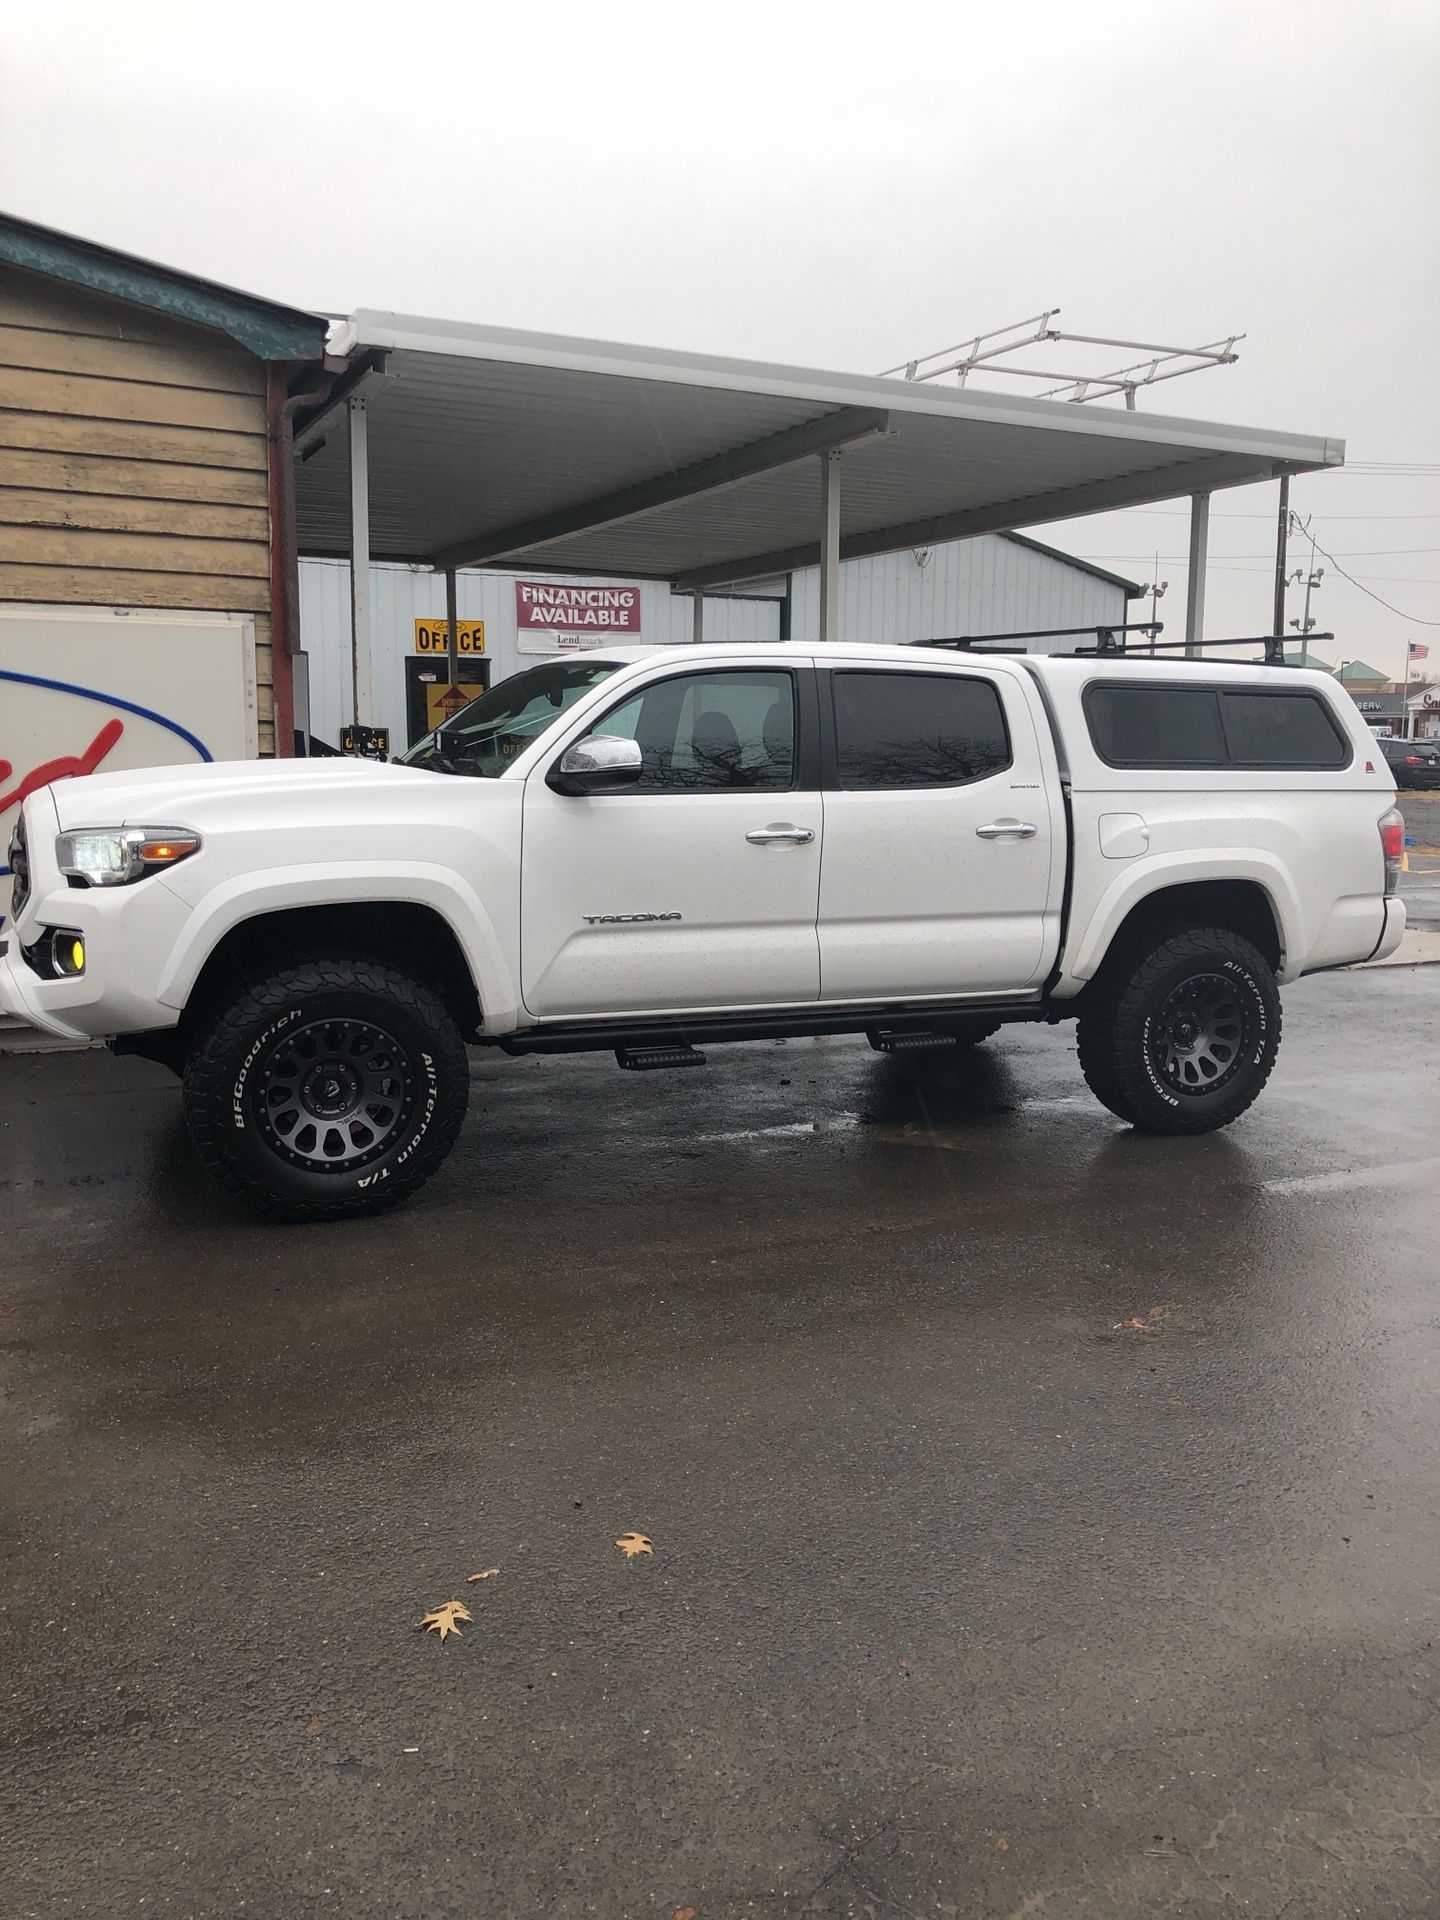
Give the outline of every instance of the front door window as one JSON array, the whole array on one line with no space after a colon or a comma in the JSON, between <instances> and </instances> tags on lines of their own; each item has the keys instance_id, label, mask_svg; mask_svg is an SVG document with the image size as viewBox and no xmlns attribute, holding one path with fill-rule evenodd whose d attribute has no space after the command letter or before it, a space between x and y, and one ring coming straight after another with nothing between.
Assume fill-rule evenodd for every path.
<instances>
[{"instance_id":1,"label":"front door window","mask_svg":"<svg viewBox=\"0 0 1440 1920\"><path fill-rule=\"evenodd\" d=\"M624 789L626 793L711 793L729 791L784 791L794 785L795 699L793 675L784 671L740 671L683 674L648 687L597 722L593 732L634 739L642 749L644 768L640 781Z\"/></svg>"}]
</instances>

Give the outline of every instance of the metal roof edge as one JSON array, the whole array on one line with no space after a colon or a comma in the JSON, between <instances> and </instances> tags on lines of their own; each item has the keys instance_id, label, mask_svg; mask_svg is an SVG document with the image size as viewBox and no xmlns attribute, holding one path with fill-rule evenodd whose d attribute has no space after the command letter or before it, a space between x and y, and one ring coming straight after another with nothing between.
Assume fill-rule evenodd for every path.
<instances>
[{"instance_id":1,"label":"metal roof edge","mask_svg":"<svg viewBox=\"0 0 1440 1920\"><path fill-rule=\"evenodd\" d=\"M263 360L315 360L324 356L327 319L75 236L0 211L0 261L221 332Z\"/></svg>"},{"instance_id":2,"label":"metal roof edge","mask_svg":"<svg viewBox=\"0 0 1440 1920\"><path fill-rule=\"evenodd\" d=\"M1171 416L1109 411L1062 402L817 369L465 323L360 307L332 331L330 352L343 355L365 348L479 359L799 399L826 406L871 405L895 412L1033 426L1037 429L1237 453L1300 470L1344 465L1344 439L1204 422Z\"/></svg>"},{"instance_id":3,"label":"metal roof edge","mask_svg":"<svg viewBox=\"0 0 1440 1920\"><path fill-rule=\"evenodd\" d=\"M1146 590L1143 586L1089 561L1015 531L1001 531L998 537L1070 565L1090 575L1122 589L1127 599L1142 598Z\"/></svg>"}]
</instances>

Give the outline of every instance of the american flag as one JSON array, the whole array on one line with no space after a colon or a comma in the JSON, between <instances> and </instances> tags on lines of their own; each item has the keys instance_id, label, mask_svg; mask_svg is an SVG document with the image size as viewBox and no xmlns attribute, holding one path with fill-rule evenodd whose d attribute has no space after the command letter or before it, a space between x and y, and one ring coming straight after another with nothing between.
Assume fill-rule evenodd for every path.
<instances>
[{"instance_id":1,"label":"american flag","mask_svg":"<svg viewBox=\"0 0 1440 1920\"><path fill-rule=\"evenodd\" d=\"M1410 642L1408 652L1410 660L1423 660L1429 657L1429 644Z\"/></svg>"}]
</instances>

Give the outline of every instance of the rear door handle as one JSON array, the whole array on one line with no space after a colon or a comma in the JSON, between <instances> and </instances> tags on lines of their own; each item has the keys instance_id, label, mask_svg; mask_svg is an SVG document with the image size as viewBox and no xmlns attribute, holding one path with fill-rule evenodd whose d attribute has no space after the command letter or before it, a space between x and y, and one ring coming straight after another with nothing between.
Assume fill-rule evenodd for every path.
<instances>
[{"instance_id":1,"label":"rear door handle","mask_svg":"<svg viewBox=\"0 0 1440 1920\"><path fill-rule=\"evenodd\" d=\"M1026 839L1035 837L1038 831L1036 824L1015 819L1002 819L976 828L977 837L994 840L1003 838Z\"/></svg>"},{"instance_id":2,"label":"rear door handle","mask_svg":"<svg viewBox=\"0 0 1440 1920\"><path fill-rule=\"evenodd\" d=\"M790 826L776 826L750 830L745 837L751 845L766 845L780 843L807 844L815 838L813 830L807 828Z\"/></svg>"}]
</instances>

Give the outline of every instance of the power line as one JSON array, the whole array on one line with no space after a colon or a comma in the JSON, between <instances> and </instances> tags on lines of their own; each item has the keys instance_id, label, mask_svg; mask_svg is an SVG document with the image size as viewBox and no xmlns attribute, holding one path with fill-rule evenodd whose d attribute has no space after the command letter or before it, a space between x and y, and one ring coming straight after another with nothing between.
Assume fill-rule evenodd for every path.
<instances>
[{"instance_id":1,"label":"power line","mask_svg":"<svg viewBox=\"0 0 1440 1920\"><path fill-rule=\"evenodd\" d=\"M1347 572L1332 555L1311 536L1312 545L1335 567L1337 572L1354 586L1398 617L1414 624L1440 628L1440 620L1427 619L1403 612L1384 599Z\"/></svg>"},{"instance_id":2,"label":"power line","mask_svg":"<svg viewBox=\"0 0 1440 1920\"><path fill-rule=\"evenodd\" d=\"M1406 549L1346 550L1346 557L1393 557L1440 552L1440 547L1418 547ZM1149 553L1129 552L1084 556L1088 559L1101 560L1123 560L1132 561L1156 558L1153 551ZM1240 560L1260 560L1272 558L1267 553L1233 555L1220 554L1213 557L1216 562ZM1158 558L1170 563L1177 563L1188 558L1188 554L1159 554Z\"/></svg>"},{"instance_id":3,"label":"power line","mask_svg":"<svg viewBox=\"0 0 1440 1920\"><path fill-rule=\"evenodd\" d=\"M1440 512L1382 514L1324 513L1318 516L1324 519L1382 521L1425 519L1440 519ZM1154 508L1132 507L1118 510L1131 514L1159 515L1169 517L1190 517L1188 508ZM1211 514L1212 519L1227 518L1260 519L1272 524L1276 518L1273 513L1226 511Z\"/></svg>"}]
</instances>

